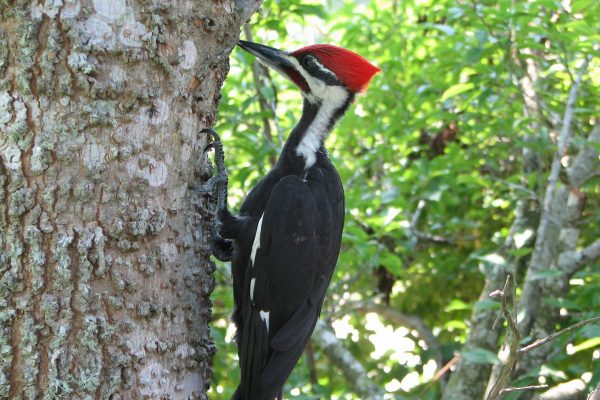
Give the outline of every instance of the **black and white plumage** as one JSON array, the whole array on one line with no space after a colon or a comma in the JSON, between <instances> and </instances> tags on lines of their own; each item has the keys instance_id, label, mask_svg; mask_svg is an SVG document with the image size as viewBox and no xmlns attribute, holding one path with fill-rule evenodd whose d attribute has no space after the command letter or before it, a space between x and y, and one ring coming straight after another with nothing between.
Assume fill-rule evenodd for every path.
<instances>
[{"instance_id":1,"label":"black and white plumage","mask_svg":"<svg viewBox=\"0 0 600 400\"><path fill-rule=\"evenodd\" d=\"M313 45L289 53L251 42L239 41L240 47L256 56L264 63L293 81L302 91L304 98L302 117L291 133L275 166L249 193L242 205L238 216L228 212L226 201L220 200L218 214L218 232L214 246L217 258L232 261L233 289L235 306L232 317L237 329L236 337L241 373L241 382L233 398L244 400L272 400L281 395L283 385L303 352L317 321L339 253L344 221L344 195L341 181L324 148L324 139L353 101L356 93L363 90L378 69L356 54L338 47L327 45ZM226 182L222 169L220 183Z\"/></svg>"}]
</instances>

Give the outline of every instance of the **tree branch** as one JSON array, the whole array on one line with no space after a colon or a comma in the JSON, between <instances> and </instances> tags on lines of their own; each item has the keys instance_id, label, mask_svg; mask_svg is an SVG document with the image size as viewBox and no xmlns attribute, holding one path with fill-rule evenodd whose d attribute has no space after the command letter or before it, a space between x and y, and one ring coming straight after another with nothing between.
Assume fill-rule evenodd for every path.
<instances>
[{"instance_id":1,"label":"tree branch","mask_svg":"<svg viewBox=\"0 0 600 400\"><path fill-rule=\"evenodd\" d=\"M314 349L311 341L310 340L305 350L306 360L307 358L307 364L309 371L309 375L311 384L315 386L318 384L318 379L315 360Z\"/></svg>"},{"instance_id":2,"label":"tree branch","mask_svg":"<svg viewBox=\"0 0 600 400\"><path fill-rule=\"evenodd\" d=\"M537 390L544 389L548 388L548 385L544 384L540 385L535 385L520 387L507 387L501 390L500 391L500 395L507 393L518 391L531 390Z\"/></svg>"},{"instance_id":3,"label":"tree branch","mask_svg":"<svg viewBox=\"0 0 600 400\"><path fill-rule=\"evenodd\" d=\"M519 349L521 334L515 319L512 314L509 307L506 294L510 281L510 276L507 276L506 282L503 290L497 290L491 293L489 297L500 299L502 307L502 314L507 322L509 331L513 338L508 339L509 345L509 351L507 359L502 367L498 377L487 397L487 400L495 400L500 399L503 393L521 390L535 390L547 387L547 385L538 385L523 387L508 387L507 385L515 368L517 362L520 356L546 344L560 336L573 331L585 325L600 321L600 317L592 318L572 325L566 328L552 334L529 345Z\"/></svg>"},{"instance_id":4,"label":"tree branch","mask_svg":"<svg viewBox=\"0 0 600 400\"><path fill-rule=\"evenodd\" d=\"M587 70L591 57L587 56L579 72L577 77L570 90L566 106L559 138L557 151L555 152L551 167L543 203L542 215L539 226L535 246L535 252L541 252L546 238L546 233L549 222L550 212L551 206L554 199L554 192L558 180L561 164L561 160L565 153L566 148L571 136L571 124L574 112L574 108L583 76Z\"/></svg>"},{"instance_id":5,"label":"tree branch","mask_svg":"<svg viewBox=\"0 0 600 400\"><path fill-rule=\"evenodd\" d=\"M498 378L487 397L487 400L494 400L499 399L503 389L506 387L511 378L512 371L514 370L518 357L519 346L521 335L518 327L514 319L511 314L508 303L506 294L511 280L511 276L507 275L505 284L503 290L497 290L491 293L489 297L501 299L502 313L507 322L510 332L512 335L512 340L509 340L509 354L506 362L503 366L501 370Z\"/></svg>"},{"instance_id":6,"label":"tree branch","mask_svg":"<svg viewBox=\"0 0 600 400\"><path fill-rule=\"evenodd\" d=\"M584 381L580 379L576 379L574 380L568 381L557 385L549 389L540 395L540 400L584 400L585 394L586 385Z\"/></svg>"},{"instance_id":7,"label":"tree branch","mask_svg":"<svg viewBox=\"0 0 600 400\"><path fill-rule=\"evenodd\" d=\"M572 274L587 265L594 262L600 258L600 239L598 239L580 251L569 251L561 253L558 260L558 264L561 269L569 274Z\"/></svg>"},{"instance_id":8,"label":"tree branch","mask_svg":"<svg viewBox=\"0 0 600 400\"><path fill-rule=\"evenodd\" d=\"M271 119L267 116L270 112L272 116L276 130L279 132L276 114L276 108L275 103L270 103L264 93L264 88L266 87L265 80L271 81L270 80L269 70L256 60L252 61L252 72L254 84L257 92L259 107L262 114L263 134L269 145L274 149L276 148L273 138L271 123ZM244 26L244 30L247 40L253 41L251 26L247 23ZM270 158L272 164L276 163L276 153L271 153Z\"/></svg>"},{"instance_id":9,"label":"tree branch","mask_svg":"<svg viewBox=\"0 0 600 400\"><path fill-rule=\"evenodd\" d=\"M339 368L352 389L361 399L368 400L383 400L383 394L380 388L370 380L365 369L355 357L345 348L332 331L323 321L319 320L315 328L312 338L313 341L331 361L335 366Z\"/></svg>"},{"instance_id":10,"label":"tree branch","mask_svg":"<svg viewBox=\"0 0 600 400\"><path fill-rule=\"evenodd\" d=\"M588 324L600 321L600 317L597 317L579 322L561 330L550 335L545 338L537 340L533 343L518 350L518 354L520 355L535 349L553 340L562 335L572 331L581 327Z\"/></svg>"},{"instance_id":11,"label":"tree branch","mask_svg":"<svg viewBox=\"0 0 600 400\"><path fill-rule=\"evenodd\" d=\"M600 174L598 155L598 151L594 144L600 144L600 120L598 120L588 136L586 144L581 147L578 154L567 171L570 183L574 187L579 187L581 186L590 179Z\"/></svg>"},{"instance_id":12,"label":"tree branch","mask_svg":"<svg viewBox=\"0 0 600 400\"><path fill-rule=\"evenodd\" d=\"M600 400L600 382L597 387L591 392L587 399L588 400Z\"/></svg>"},{"instance_id":13,"label":"tree branch","mask_svg":"<svg viewBox=\"0 0 600 400\"><path fill-rule=\"evenodd\" d=\"M417 331L420 338L424 340L428 347L435 355L435 360L439 368L442 366L442 354L438 340L431 329L427 326L423 320L418 317L401 313L391 307L381 304L365 301L353 302L347 304L343 309L357 311L365 313L373 312L384 318L387 321L392 323L396 326L403 326Z\"/></svg>"},{"instance_id":14,"label":"tree branch","mask_svg":"<svg viewBox=\"0 0 600 400\"><path fill-rule=\"evenodd\" d=\"M426 204L424 199L420 199L417 204L417 208L412 216L409 228L411 235L420 240L422 240L440 244L452 245L456 242L453 239L447 238L441 236L419 231L417 227L420 216Z\"/></svg>"},{"instance_id":15,"label":"tree branch","mask_svg":"<svg viewBox=\"0 0 600 400\"><path fill-rule=\"evenodd\" d=\"M573 118L575 105L582 79L591 58L587 57L580 70L575 81L571 87L566 105L557 147L553 159L550 172L547 180L546 189L535 241L534 250L531 256L522 292L521 301L523 312L519 322L519 327L524 335L529 335L535 323L546 325L551 314L539 312L543 305L539 294L546 289L549 280L533 279L541 270L546 269L556 268L557 254L556 250L561 239L560 231L564 228L569 194L568 188L562 186L557 190L558 178L561 166L561 160L564 155L571 136L571 123ZM550 230L552 235L547 234ZM540 362L534 361L535 365Z\"/></svg>"}]
</instances>

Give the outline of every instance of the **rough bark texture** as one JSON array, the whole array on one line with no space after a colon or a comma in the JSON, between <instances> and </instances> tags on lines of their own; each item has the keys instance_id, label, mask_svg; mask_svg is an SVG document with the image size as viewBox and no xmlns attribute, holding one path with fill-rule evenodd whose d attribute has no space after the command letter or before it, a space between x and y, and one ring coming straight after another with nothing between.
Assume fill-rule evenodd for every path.
<instances>
[{"instance_id":1,"label":"rough bark texture","mask_svg":"<svg viewBox=\"0 0 600 400\"><path fill-rule=\"evenodd\" d=\"M600 241L590 243L583 249L577 250L583 209L585 201L579 189L588 180L597 175L598 167L598 153L592 144L600 141L600 123L597 123L588 137L588 144L577 149L571 165L567 170L568 183L564 184L556 179L560 165L558 161L562 158L570 140L569 132L574 103L577 96L576 92L570 94L562 124L561 143L556 153L553 168L553 176L542 189L547 193L539 201L543 208L528 199L520 200L517 205L514 222L503 248L498 251L505 262L487 270L485 286L479 300L486 299L493 290L501 289L507 273L516 276L517 264L522 261L510 256L507 250L529 246L535 240L535 247L527 266L527 273L522 284L522 292L519 304L519 327L522 337L543 338L553 333L560 318L559 310L543 299L563 297L569 291L569 281L573 274L600 257ZM494 366L477 364L462 358L457 365L443 394L443 399L461 400L480 399L489 392L499 376L501 365ZM464 350L477 347L493 351L498 349L499 330L492 330L492 324L497 316L497 310L474 310L471 320L471 328ZM539 102L535 89L538 74L536 64L530 59L525 59L527 73L519 83L524 95L525 113L533 117L530 128L534 133L539 127ZM543 346L528 353L520 360L516 377L544 364L551 352L553 346ZM525 172L544 168L533 153L525 150L522 155ZM520 395L526 399L534 395L531 391ZM520 236L520 245L515 242L516 234ZM549 271L551 276L544 278L543 273ZM582 76L573 86L577 89Z\"/></svg>"},{"instance_id":2,"label":"rough bark texture","mask_svg":"<svg viewBox=\"0 0 600 400\"><path fill-rule=\"evenodd\" d=\"M549 220L547 238L543 246L534 250L523 289L520 309L524 311L523 320L519 322L521 331L533 338L544 338L556 330L556 322L560 320L559 310L548 302L534 301L534 298L551 299L564 297L570 288L569 282L574 273L598 258L600 252L595 251L596 241L580 251L577 251L584 200L580 195L579 187L599 169L598 153L593 144L600 143L600 124L598 122L588 137L588 144L581 148L571 167L567 170L569 181L568 185L558 184L548 215ZM553 350L552 346L543 346L525 355L518 370L528 371L543 364ZM556 276L544 279L535 279L535 274L543 270L556 271Z\"/></svg>"},{"instance_id":3,"label":"rough bark texture","mask_svg":"<svg viewBox=\"0 0 600 400\"><path fill-rule=\"evenodd\" d=\"M189 1L75 0L15 1L0 4L0 399L81 399L205 398L214 346L207 325L211 315L209 295L215 285L207 252L207 198L188 191L188 183L199 183L210 175L210 165L203 151L207 139L197 131L214 123L219 90L228 70L228 56L237 39L240 27L258 6L259 0Z\"/></svg>"},{"instance_id":4,"label":"rough bark texture","mask_svg":"<svg viewBox=\"0 0 600 400\"><path fill-rule=\"evenodd\" d=\"M521 260L511 255L511 251L530 245L535 239L534 232L536 223L539 218L539 207L529 199L522 199L517 201L513 221L506 239L497 253L502 258L502 262L485 268L485 282L484 287L479 297L479 301L489 300L489 293L502 288L506 280L506 275L511 274L514 278ZM467 400L483 398L493 365L472 362L461 356L443 392L443 399L454 400ZM479 309L475 308L470 319L470 331L463 349L466 351L478 348L496 352L498 348L498 341L502 332L501 328L491 329L498 316L498 311L493 309ZM540 111L538 106L537 95L534 89L538 76L536 67L531 59L526 59L528 74L524 74L519 83L523 96L525 114L539 118ZM539 167L540 161L536 153L525 147L522 151L523 167L525 172L529 173ZM539 119L532 119L529 127L531 131L539 130ZM532 141L531 137L524 135L524 141Z\"/></svg>"}]
</instances>

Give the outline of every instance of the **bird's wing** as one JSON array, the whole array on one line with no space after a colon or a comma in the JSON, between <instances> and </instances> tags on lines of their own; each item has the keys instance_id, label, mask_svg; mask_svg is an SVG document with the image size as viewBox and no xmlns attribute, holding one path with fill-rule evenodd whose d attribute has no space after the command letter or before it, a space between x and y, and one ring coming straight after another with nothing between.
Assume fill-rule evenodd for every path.
<instances>
[{"instance_id":1,"label":"bird's wing","mask_svg":"<svg viewBox=\"0 0 600 400\"><path fill-rule=\"evenodd\" d=\"M240 361L242 372L242 398L271 400L277 395L302 353L317 320L324 293L329 279L323 271L323 261L322 249L319 243L319 215L323 214L306 184L297 176L288 176L281 179L274 188L263 215L259 221L248 267L245 284L243 333L241 342Z\"/></svg>"}]
</instances>

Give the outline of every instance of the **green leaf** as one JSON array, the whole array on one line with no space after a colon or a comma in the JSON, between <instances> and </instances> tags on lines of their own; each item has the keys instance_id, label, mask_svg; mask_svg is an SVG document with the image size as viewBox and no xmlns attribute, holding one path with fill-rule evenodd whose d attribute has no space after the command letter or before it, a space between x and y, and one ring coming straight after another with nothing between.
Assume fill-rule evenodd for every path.
<instances>
[{"instance_id":1,"label":"green leaf","mask_svg":"<svg viewBox=\"0 0 600 400\"><path fill-rule=\"evenodd\" d=\"M571 9L572 14L582 13L586 13L588 15L590 15L597 9L599 5L597 0L576 0L572 2Z\"/></svg>"},{"instance_id":2,"label":"green leaf","mask_svg":"<svg viewBox=\"0 0 600 400\"><path fill-rule=\"evenodd\" d=\"M448 99L457 95L471 90L474 88L474 84L469 82L465 83L460 83L453 86L447 89L443 94L441 98L442 102Z\"/></svg>"},{"instance_id":3,"label":"green leaf","mask_svg":"<svg viewBox=\"0 0 600 400\"><path fill-rule=\"evenodd\" d=\"M445 311L448 312L460 310L468 310L472 307L470 305L459 299L454 299L446 306Z\"/></svg>"},{"instance_id":4,"label":"green leaf","mask_svg":"<svg viewBox=\"0 0 600 400\"><path fill-rule=\"evenodd\" d=\"M432 25L439 30L445 33L446 35L451 36L455 34L456 32L456 30L450 26L447 25L437 24Z\"/></svg>"},{"instance_id":5,"label":"green leaf","mask_svg":"<svg viewBox=\"0 0 600 400\"><path fill-rule=\"evenodd\" d=\"M455 330L465 330L468 328L467 324L463 321L456 320L452 320L444 324L444 328L450 331Z\"/></svg>"},{"instance_id":6,"label":"green leaf","mask_svg":"<svg viewBox=\"0 0 600 400\"><path fill-rule=\"evenodd\" d=\"M380 257L380 263L389 271L396 275L402 274L403 270L403 263L401 258L394 254L389 252L383 252Z\"/></svg>"},{"instance_id":7,"label":"green leaf","mask_svg":"<svg viewBox=\"0 0 600 400\"><path fill-rule=\"evenodd\" d=\"M461 355L468 361L472 363L479 364L495 364L500 361L496 354L488 350L480 348L472 348L462 352Z\"/></svg>"},{"instance_id":8,"label":"green leaf","mask_svg":"<svg viewBox=\"0 0 600 400\"><path fill-rule=\"evenodd\" d=\"M497 265L501 266L506 264L506 262L505 258L501 255L497 253L492 253L482 256L476 256L475 258L490 264Z\"/></svg>"},{"instance_id":9,"label":"green leaf","mask_svg":"<svg viewBox=\"0 0 600 400\"><path fill-rule=\"evenodd\" d=\"M593 348L600 346L600 337L595 337L597 338L592 338L585 341L573 347L573 354L578 352L581 351Z\"/></svg>"},{"instance_id":10,"label":"green leaf","mask_svg":"<svg viewBox=\"0 0 600 400\"><path fill-rule=\"evenodd\" d=\"M545 300L546 304L550 305L557 308L565 308L571 310L581 310L581 306L575 302L571 300L569 300L562 298L549 298Z\"/></svg>"},{"instance_id":11,"label":"green leaf","mask_svg":"<svg viewBox=\"0 0 600 400\"><path fill-rule=\"evenodd\" d=\"M492 300L482 300L477 302L476 302L474 306L475 311L488 310L492 310L498 309L502 308L500 302Z\"/></svg>"},{"instance_id":12,"label":"green leaf","mask_svg":"<svg viewBox=\"0 0 600 400\"><path fill-rule=\"evenodd\" d=\"M538 271L537 271L531 275L530 280L539 280L558 277L558 276L562 276L564 274L562 271L554 269L543 269Z\"/></svg>"}]
</instances>

